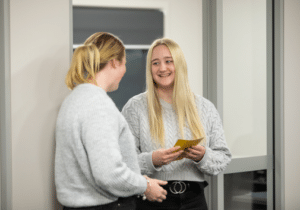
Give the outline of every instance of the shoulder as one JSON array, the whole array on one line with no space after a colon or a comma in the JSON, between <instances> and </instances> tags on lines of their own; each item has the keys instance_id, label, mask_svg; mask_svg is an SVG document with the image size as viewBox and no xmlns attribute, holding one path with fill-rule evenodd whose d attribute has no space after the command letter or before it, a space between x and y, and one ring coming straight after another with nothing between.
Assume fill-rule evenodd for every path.
<instances>
[{"instance_id":1,"label":"shoulder","mask_svg":"<svg viewBox=\"0 0 300 210\"><path fill-rule=\"evenodd\" d=\"M108 103L109 105L114 102L111 99L103 89L97 86L90 84L81 84L73 90L74 92L77 96L84 104L89 103L99 103L104 104Z\"/></svg>"},{"instance_id":2,"label":"shoulder","mask_svg":"<svg viewBox=\"0 0 300 210\"><path fill-rule=\"evenodd\" d=\"M147 101L147 94L148 93L144 92L139 94L134 96L128 100L128 102L133 103L145 103L143 102Z\"/></svg>"},{"instance_id":3,"label":"shoulder","mask_svg":"<svg viewBox=\"0 0 300 210\"><path fill-rule=\"evenodd\" d=\"M90 111L97 110L110 109L114 109L115 105L114 103L104 90L99 87L96 86L91 84L81 84L77 86L76 86L69 95L64 101L63 104L67 110L71 109L76 112L80 113L84 113Z\"/></svg>"},{"instance_id":4,"label":"shoulder","mask_svg":"<svg viewBox=\"0 0 300 210\"><path fill-rule=\"evenodd\" d=\"M107 95L105 91L101 88L97 86L91 84L85 83L86 84L81 84L75 87L73 91L73 94L83 98L89 99L90 98L96 97L107 98Z\"/></svg>"},{"instance_id":5,"label":"shoulder","mask_svg":"<svg viewBox=\"0 0 300 210\"><path fill-rule=\"evenodd\" d=\"M122 112L123 112L129 109L137 110L140 109L145 109L147 106L147 97L146 92L144 92L134 96L128 100L128 101L124 106L122 110Z\"/></svg>"},{"instance_id":6,"label":"shoulder","mask_svg":"<svg viewBox=\"0 0 300 210\"><path fill-rule=\"evenodd\" d=\"M197 94L195 94L195 102L198 108L200 108L202 111L207 110L207 111L209 110L216 109L214 104L209 100L202 96Z\"/></svg>"}]
</instances>

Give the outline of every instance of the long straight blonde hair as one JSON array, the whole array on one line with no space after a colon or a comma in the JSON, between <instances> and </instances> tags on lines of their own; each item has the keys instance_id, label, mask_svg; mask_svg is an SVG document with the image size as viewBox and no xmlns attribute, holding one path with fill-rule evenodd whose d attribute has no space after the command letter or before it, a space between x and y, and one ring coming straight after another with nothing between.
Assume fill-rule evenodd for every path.
<instances>
[{"instance_id":1,"label":"long straight blonde hair","mask_svg":"<svg viewBox=\"0 0 300 210\"><path fill-rule=\"evenodd\" d=\"M107 64L111 60L116 59L121 62L125 55L125 49L124 45L120 39L114 35L106 32L97 32L89 37L84 43L84 44L76 49L73 55L70 67L65 80L66 84L69 89L72 89L79 84L92 82L96 83L95 74L103 69Z\"/></svg>"},{"instance_id":2,"label":"long straight blonde hair","mask_svg":"<svg viewBox=\"0 0 300 210\"><path fill-rule=\"evenodd\" d=\"M187 65L182 51L178 44L172 40L167 38L161 38L163 39L158 39L153 42L148 52L147 57L146 74L147 92L148 114L149 118L150 132L153 139L159 144L163 147L165 146L165 137L163 120L162 113L162 108L160 103L158 94L156 86L153 79L151 67L151 62L153 49L159 45L163 45L167 46L172 56L175 67L175 77L173 93L173 107L176 111L181 138L184 138L184 127L189 127L190 130L194 139L204 137L203 143L205 144L205 133L201 122L198 113L195 101L195 96L192 92L189 85L188 78L187 69Z\"/></svg>"}]
</instances>

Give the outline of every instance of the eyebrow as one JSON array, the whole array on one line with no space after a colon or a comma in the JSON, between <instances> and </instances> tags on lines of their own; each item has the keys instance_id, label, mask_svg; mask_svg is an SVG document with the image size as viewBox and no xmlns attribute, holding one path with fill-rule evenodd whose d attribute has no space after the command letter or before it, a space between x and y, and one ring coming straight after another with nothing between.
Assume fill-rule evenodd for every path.
<instances>
[{"instance_id":1,"label":"eyebrow","mask_svg":"<svg viewBox=\"0 0 300 210\"><path fill-rule=\"evenodd\" d=\"M168 58L174 59L170 56L166 56L166 57L163 58L166 59L170 59ZM155 61L160 59L156 58L152 60L151 59L151 64L154 60Z\"/></svg>"},{"instance_id":2,"label":"eyebrow","mask_svg":"<svg viewBox=\"0 0 300 210\"><path fill-rule=\"evenodd\" d=\"M152 60L150 61L152 62L160 59L154 59Z\"/></svg>"}]
</instances>

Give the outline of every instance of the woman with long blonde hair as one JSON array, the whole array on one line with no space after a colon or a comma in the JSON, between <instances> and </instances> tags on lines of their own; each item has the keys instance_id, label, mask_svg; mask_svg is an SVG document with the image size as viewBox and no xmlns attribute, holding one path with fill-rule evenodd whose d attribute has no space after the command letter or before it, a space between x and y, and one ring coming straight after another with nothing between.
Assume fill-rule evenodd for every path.
<instances>
[{"instance_id":1,"label":"woman with long blonde hair","mask_svg":"<svg viewBox=\"0 0 300 210\"><path fill-rule=\"evenodd\" d=\"M160 185L166 185L165 181L156 180L141 175L134 143L134 138L125 119L107 93L116 90L126 70L125 48L120 39L109 33L100 32L94 34L87 39L84 44L75 50L66 80L67 87L72 90L62 103L57 120L56 131L55 174L56 193L59 202L63 205L65 210L74 209L97 210L109 210L113 209L128 210L135 210L136 195L142 195L150 201L163 202L167 193Z\"/></svg>"},{"instance_id":2,"label":"woman with long blonde hair","mask_svg":"<svg viewBox=\"0 0 300 210\"><path fill-rule=\"evenodd\" d=\"M162 187L168 192L166 200L160 203L138 200L137 208L145 210L151 209L178 210L188 209L199 210L207 209L207 206L204 195L204 187L208 184L204 179L204 174L215 175L225 170L231 159L231 154L226 143L220 117L215 107L211 102L199 95L194 94L191 90L188 80L187 65L182 51L177 43L170 39L166 38L154 40L149 50L147 57L146 75L147 91L131 98L123 108L122 112L130 126L132 132L135 137L136 147L138 154L139 163L142 173L154 178L168 181L168 184ZM197 145L184 150L177 150L180 148L174 146L178 139L184 139L188 140L197 139L203 140Z\"/></svg>"}]
</instances>

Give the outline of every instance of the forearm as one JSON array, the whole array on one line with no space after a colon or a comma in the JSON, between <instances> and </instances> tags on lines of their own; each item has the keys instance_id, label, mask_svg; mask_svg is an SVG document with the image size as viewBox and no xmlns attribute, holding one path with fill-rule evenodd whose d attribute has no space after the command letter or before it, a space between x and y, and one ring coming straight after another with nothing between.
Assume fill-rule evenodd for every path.
<instances>
[{"instance_id":1,"label":"forearm","mask_svg":"<svg viewBox=\"0 0 300 210\"><path fill-rule=\"evenodd\" d=\"M153 165L152 158L152 153L154 152L146 152L142 153L139 153L138 156L139 165L141 170L141 173L148 176L152 176L150 175L157 171L160 171L160 167L156 167Z\"/></svg>"},{"instance_id":2,"label":"forearm","mask_svg":"<svg viewBox=\"0 0 300 210\"><path fill-rule=\"evenodd\" d=\"M123 163L121 167L117 167L113 170L105 174L105 176L97 177L97 184L106 191L113 195L117 197L126 197L138 194L141 194L146 191L147 187L147 183L144 177L131 171L128 167L124 164Z\"/></svg>"},{"instance_id":3,"label":"forearm","mask_svg":"<svg viewBox=\"0 0 300 210\"><path fill-rule=\"evenodd\" d=\"M214 150L208 147L207 146L206 151L201 161L198 162L194 164L196 164L198 169L203 173L209 175L216 175L224 171L231 160L231 154L228 149L229 148L224 148L222 149L218 148L218 150Z\"/></svg>"}]
</instances>

